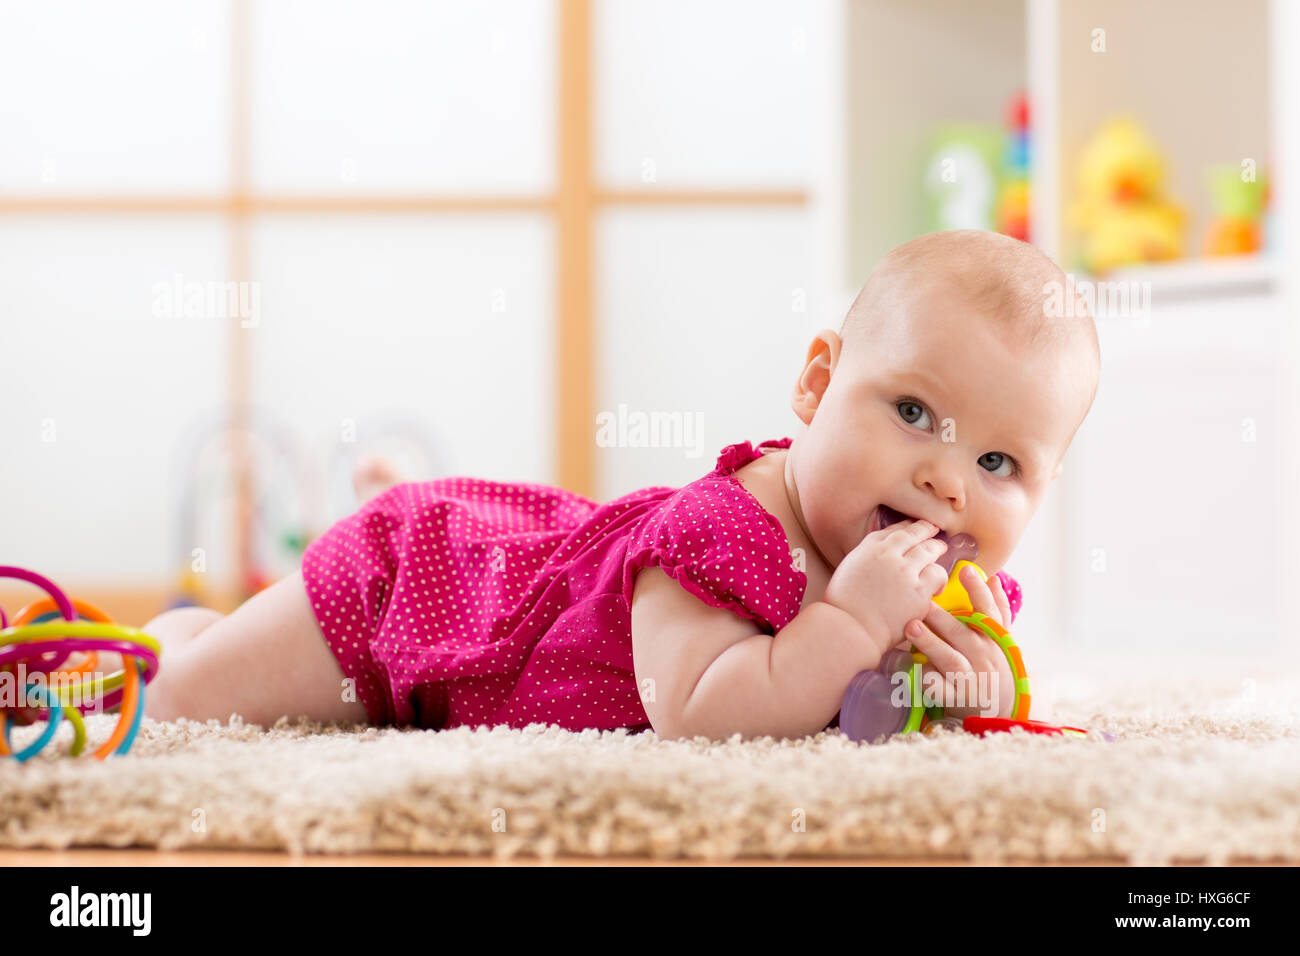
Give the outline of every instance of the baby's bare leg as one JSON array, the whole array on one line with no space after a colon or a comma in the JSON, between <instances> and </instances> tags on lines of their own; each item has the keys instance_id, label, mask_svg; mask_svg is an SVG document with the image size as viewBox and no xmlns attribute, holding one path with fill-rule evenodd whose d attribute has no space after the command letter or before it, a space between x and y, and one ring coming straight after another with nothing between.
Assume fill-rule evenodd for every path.
<instances>
[{"instance_id":1,"label":"baby's bare leg","mask_svg":"<svg viewBox=\"0 0 1300 956\"><path fill-rule=\"evenodd\" d=\"M221 612L209 608L193 606L186 606L172 609L152 619L142 630L159 640L163 647L163 652L186 645L208 626L225 617Z\"/></svg>"},{"instance_id":2,"label":"baby's bare leg","mask_svg":"<svg viewBox=\"0 0 1300 956\"><path fill-rule=\"evenodd\" d=\"M322 722L367 722L368 714L360 701L343 698L343 672L320 632L299 571L295 571L248 600L229 615L208 622L188 642L175 632L184 626L178 617L168 622L168 614L154 619L162 633L155 635L164 645L158 674L146 692L146 715L158 720L215 718L224 722L234 712L247 722L270 726L281 716L303 716ZM141 630L153 634L148 624Z\"/></svg>"},{"instance_id":3,"label":"baby's bare leg","mask_svg":"<svg viewBox=\"0 0 1300 956\"><path fill-rule=\"evenodd\" d=\"M225 616L216 610L202 607L187 606L173 609L153 618L141 630L159 641L164 656L185 645L200 633L204 628ZM122 671L124 665L120 653L100 650L97 654L98 668L93 672L105 678ZM150 685L150 689L157 686L157 676Z\"/></svg>"}]
</instances>

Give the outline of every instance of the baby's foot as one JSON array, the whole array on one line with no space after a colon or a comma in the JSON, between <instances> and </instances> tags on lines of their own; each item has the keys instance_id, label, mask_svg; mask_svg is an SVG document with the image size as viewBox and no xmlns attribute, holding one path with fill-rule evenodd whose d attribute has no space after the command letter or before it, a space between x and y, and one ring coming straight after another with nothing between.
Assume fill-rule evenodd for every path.
<instances>
[{"instance_id":1,"label":"baby's foot","mask_svg":"<svg viewBox=\"0 0 1300 956\"><path fill-rule=\"evenodd\" d=\"M353 471L353 484L359 506L365 503L404 480L400 474L388 460L378 456L370 455L360 458Z\"/></svg>"}]
</instances>

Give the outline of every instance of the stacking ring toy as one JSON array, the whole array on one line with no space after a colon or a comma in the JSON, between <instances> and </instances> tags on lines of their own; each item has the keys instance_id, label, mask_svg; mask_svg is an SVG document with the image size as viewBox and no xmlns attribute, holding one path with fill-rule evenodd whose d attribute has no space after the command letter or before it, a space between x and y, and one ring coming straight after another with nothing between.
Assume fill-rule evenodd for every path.
<instances>
[{"instance_id":1,"label":"stacking ring toy","mask_svg":"<svg viewBox=\"0 0 1300 956\"><path fill-rule=\"evenodd\" d=\"M11 622L0 607L0 756L12 756L21 763L41 752L55 736L62 718L68 718L75 734L68 756L81 756L85 744L84 713L119 710L119 718L109 739L89 756L102 760L112 754L125 755L134 743L145 708L145 687L157 674L161 649L158 640L137 629L116 624L102 611L90 603L72 600L48 578L22 568L0 565L0 576L21 579L44 589L48 596L21 609ZM12 724L27 725L41 719L48 721L45 731L23 749L15 752L12 741ZM101 651L120 654L125 669L106 676L96 671ZM82 655L83 659L65 668L64 663L71 655Z\"/></svg>"}]
</instances>

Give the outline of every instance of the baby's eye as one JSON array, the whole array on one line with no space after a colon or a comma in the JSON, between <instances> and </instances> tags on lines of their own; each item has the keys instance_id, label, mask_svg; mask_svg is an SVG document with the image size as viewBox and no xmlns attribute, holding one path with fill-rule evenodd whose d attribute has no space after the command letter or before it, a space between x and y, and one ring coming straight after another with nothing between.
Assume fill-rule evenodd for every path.
<instances>
[{"instance_id":1,"label":"baby's eye","mask_svg":"<svg viewBox=\"0 0 1300 956\"><path fill-rule=\"evenodd\" d=\"M1000 475L1003 477L1012 477L1016 472L1014 461L1011 457L1001 453L987 453L981 457L980 461L983 466L986 461L991 459L995 462L994 467L989 470L996 474L1000 474L998 470L1004 465L1011 469L1007 472Z\"/></svg>"},{"instance_id":2,"label":"baby's eye","mask_svg":"<svg viewBox=\"0 0 1300 956\"><path fill-rule=\"evenodd\" d=\"M896 402L896 407L899 411L902 418L910 424L917 424L917 419L908 415L912 414L928 417L928 411L920 403L910 400L905 399Z\"/></svg>"},{"instance_id":3,"label":"baby's eye","mask_svg":"<svg viewBox=\"0 0 1300 956\"><path fill-rule=\"evenodd\" d=\"M1002 477L1014 477L1018 472L1018 467L1013 458L1002 453L987 453L980 458L981 465L988 468L991 472ZM901 417L910 424L915 424L923 428L927 426L917 423L924 419L928 421L929 415L928 410L919 402L908 399L901 399L895 403ZM993 467L988 467L987 463L991 463Z\"/></svg>"}]
</instances>

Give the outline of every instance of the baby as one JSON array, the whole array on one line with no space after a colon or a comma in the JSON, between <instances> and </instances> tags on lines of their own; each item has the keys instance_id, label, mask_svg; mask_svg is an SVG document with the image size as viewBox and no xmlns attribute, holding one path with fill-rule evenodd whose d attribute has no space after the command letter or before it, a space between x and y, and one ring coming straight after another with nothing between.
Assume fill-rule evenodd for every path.
<instances>
[{"instance_id":1,"label":"baby","mask_svg":"<svg viewBox=\"0 0 1300 956\"><path fill-rule=\"evenodd\" d=\"M1033 246L997 234L966 230L928 234L894 249L877 264L837 333L823 330L812 341L792 392L792 408L802 424L794 438L728 445L709 474L682 488L648 487L602 505L555 487L457 477L407 483L373 462L358 471L358 491L371 499L308 545L300 568L225 616L200 607L168 611L143 627L164 644L161 668L147 695L147 715L156 719L241 717L267 725L281 716L437 728L553 723L569 729L653 729L661 738L800 737L834 726L849 681L894 646L913 646L927 655L926 686L941 688L949 714L1010 713L1014 689L1005 657L992 640L966 627L931 600L945 585L948 542L989 572L987 583L969 568L962 580L976 610L1010 626L1019 589L1001 569L1037 509L1096 393L1100 355L1093 321L1080 307L1047 309L1069 291L1062 271ZM957 687L995 687L996 698L958 709Z\"/></svg>"}]
</instances>

